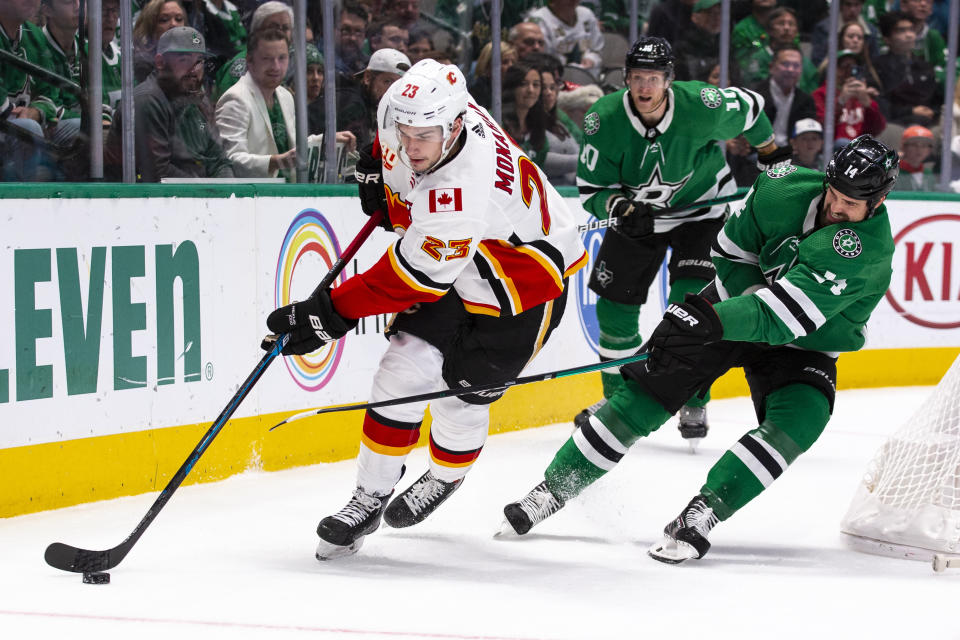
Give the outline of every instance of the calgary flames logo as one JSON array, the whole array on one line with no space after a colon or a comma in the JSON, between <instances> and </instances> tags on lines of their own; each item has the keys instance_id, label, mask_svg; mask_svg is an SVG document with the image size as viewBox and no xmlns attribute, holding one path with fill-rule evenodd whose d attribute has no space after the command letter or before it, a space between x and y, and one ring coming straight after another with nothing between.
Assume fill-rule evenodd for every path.
<instances>
[{"instance_id":1,"label":"calgary flames logo","mask_svg":"<svg viewBox=\"0 0 960 640\"><path fill-rule=\"evenodd\" d=\"M456 76L452 71L447 74L446 78L451 85L455 85L457 81L457 80Z\"/></svg>"}]
</instances>

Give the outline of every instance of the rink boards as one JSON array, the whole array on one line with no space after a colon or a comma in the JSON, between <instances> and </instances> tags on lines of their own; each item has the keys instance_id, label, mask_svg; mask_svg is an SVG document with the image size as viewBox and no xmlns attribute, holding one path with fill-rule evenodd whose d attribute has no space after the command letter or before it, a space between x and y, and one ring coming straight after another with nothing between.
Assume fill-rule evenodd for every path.
<instances>
[{"instance_id":1,"label":"rink boards","mask_svg":"<svg viewBox=\"0 0 960 640\"><path fill-rule=\"evenodd\" d=\"M259 360L266 313L282 303L306 297L365 221L352 187L148 185L5 185L0 191L4 211L0 263L0 322L6 336L0 349L0 517L161 489ZM839 385L843 388L935 383L960 351L960 198L895 194L889 205L897 246L892 287L869 324L867 350L841 357ZM310 407L362 402L386 343L381 334L389 318L368 318L346 339L310 357L276 360L193 471L187 482L217 480L248 469L274 469L353 457L357 451L362 412L345 413L299 421L270 433L269 427L291 414ZM491 430L496 432L565 421L600 396L599 375L590 374L511 389L491 410ZM526 373L546 372L596 361L595 295L586 287L589 266L573 277L563 323ZM344 272L348 276L371 266L396 237L378 229ZM641 318L641 329L647 336L665 307L665 287L660 277ZM742 375L735 371L714 385L714 398L746 394ZM566 201L583 223L589 220L571 189ZM583 234L591 255L595 255L603 230Z\"/></svg>"}]
</instances>

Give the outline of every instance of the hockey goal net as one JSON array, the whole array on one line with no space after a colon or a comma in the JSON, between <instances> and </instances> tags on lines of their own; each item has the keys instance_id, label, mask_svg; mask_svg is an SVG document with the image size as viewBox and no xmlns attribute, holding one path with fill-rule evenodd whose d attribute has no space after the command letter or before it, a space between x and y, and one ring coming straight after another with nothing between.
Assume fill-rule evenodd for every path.
<instances>
[{"instance_id":1,"label":"hockey goal net","mask_svg":"<svg viewBox=\"0 0 960 640\"><path fill-rule=\"evenodd\" d=\"M936 553L960 554L960 357L958 357L931 395L907 423L898 430L877 452L842 522L842 531L854 537L849 541L860 550L927 561Z\"/></svg>"}]
</instances>

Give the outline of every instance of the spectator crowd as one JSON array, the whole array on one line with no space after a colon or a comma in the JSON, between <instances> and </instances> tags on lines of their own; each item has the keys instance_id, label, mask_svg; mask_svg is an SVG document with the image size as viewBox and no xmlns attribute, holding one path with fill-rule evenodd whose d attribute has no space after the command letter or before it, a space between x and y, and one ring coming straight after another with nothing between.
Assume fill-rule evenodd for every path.
<instances>
[{"instance_id":1,"label":"spectator crowd","mask_svg":"<svg viewBox=\"0 0 960 640\"><path fill-rule=\"evenodd\" d=\"M508 0L502 5L502 39L491 39L489 2L460 3L453 0L339 0L333 16L334 79L325 77L321 2L308 2L307 24L295 25L291 0L102 0L103 35L93 44L102 52L103 110L91 115L85 97L88 17L80 0L5 0L0 3L0 80L6 90L0 98L0 137L4 181L88 180L89 121L102 122L105 179L120 181L123 169L119 29L120 2L132 2L136 179L152 183L167 178L295 179L298 155L311 157L311 180L322 180L317 160L322 158L326 125L325 90L335 90L335 137L339 163L376 136L376 106L388 87L414 63L427 57L462 67L477 102L491 107L494 45L499 47L503 126L556 185L575 185L583 114L599 96L623 89L623 58L629 43L628 0ZM931 190L937 183L946 69L947 0L840 0L838 30L831 34L826 0L736 0L732 6L730 84L751 88L762 96L779 146L792 144L796 164L819 167L823 155L866 132L901 150L904 168L898 188ZM638 32L667 38L676 53L676 79L719 84L721 0L657 0L640 19ZM297 149L293 72L293 34L302 28L306 36L308 149ZM834 140L825 141L827 55L831 38L838 44ZM755 178L750 146L741 138L726 142L727 155L739 185L746 186ZM960 122L960 104L954 103L953 121ZM11 64L10 55L29 65ZM951 147L960 153L960 136Z\"/></svg>"}]
</instances>

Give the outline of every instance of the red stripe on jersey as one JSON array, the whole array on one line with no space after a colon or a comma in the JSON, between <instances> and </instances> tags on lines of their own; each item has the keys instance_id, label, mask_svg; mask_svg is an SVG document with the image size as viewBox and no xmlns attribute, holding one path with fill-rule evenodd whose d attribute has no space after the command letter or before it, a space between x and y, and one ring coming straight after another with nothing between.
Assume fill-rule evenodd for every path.
<instances>
[{"instance_id":1,"label":"red stripe on jersey","mask_svg":"<svg viewBox=\"0 0 960 640\"><path fill-rule=\"evenodd\" d=\"M510 292L517 314L557 297L562 293L562 282L554 267L545 259L517 249L506 243L499 241L484 240L482 244L486 255L497 263L497 271Z\"/></svg>"},{"instance_id":2,"label":"red stripe on jersey","mask_svg":"<svg viewBox=\"0 0 960 640\"><path fill-rule=\"evenodd\" d=\"M416 288L415 283L397 270L391 255L392 247L375 265L365 272L347 280L341 285L333 289L331 295L334 307L338 313L348 318L358 318L385 313L393 313L403 311L418 302L430 302L438 300L443 294Z\"/></svg>"},{"instance_id":3,"label":"red stripe on jersey","mask_svg":"<svg viewBox=\"0 0 960 640\"><path fill-rule=\"evenodd\" d=\"M498 306L482 303L469 301L465 299L461 298L464 308L470 313L494 316L499 316L501 311Z\"/></svg>"},{"instance_id":4,"label":"red stripe on jersey","mask_svg":"<svg viewBox=\"0 0 960 640\"><path fill-rule=\"evenodd\" d=\"M378 420L371 411L367 411L364 418L363 429L364 438L378 445L395 448L405 448L416 444L419 439L421 423L395 423L395 425L387 425Z\"/></svg>"}]
</instances>

